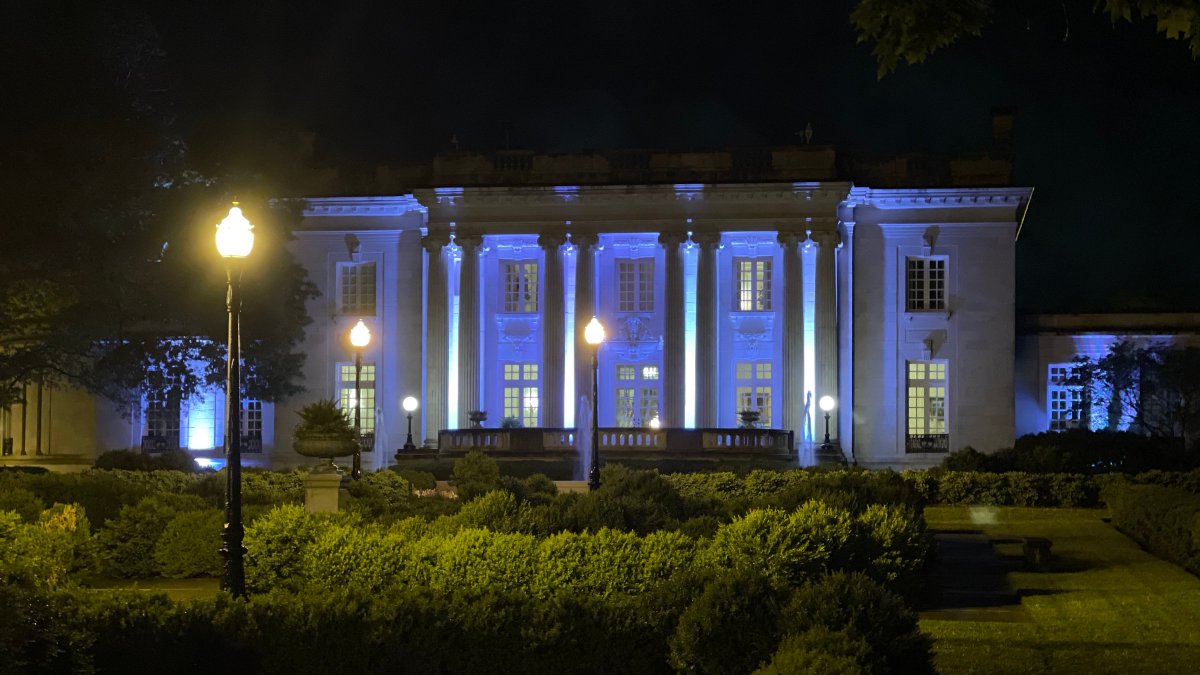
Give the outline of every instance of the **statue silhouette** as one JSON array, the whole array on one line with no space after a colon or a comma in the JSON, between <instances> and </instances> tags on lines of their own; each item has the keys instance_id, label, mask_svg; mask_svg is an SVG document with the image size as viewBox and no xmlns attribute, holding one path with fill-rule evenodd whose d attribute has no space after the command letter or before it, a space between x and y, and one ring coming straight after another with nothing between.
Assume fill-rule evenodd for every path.
<instances>
[{"instance_id":1,"label":"statue silhouette","mask_svg":"<svg viewBox=\"0 0 1200 675\"><path fill-rule=\"evenodd\" d=\"M801 440L808 443L813 443L812 422L810 412L813 393L809 390L806 395L806 401L804 405L803 422L803 427L801 436Z\"/></svg>"}]
</instances>

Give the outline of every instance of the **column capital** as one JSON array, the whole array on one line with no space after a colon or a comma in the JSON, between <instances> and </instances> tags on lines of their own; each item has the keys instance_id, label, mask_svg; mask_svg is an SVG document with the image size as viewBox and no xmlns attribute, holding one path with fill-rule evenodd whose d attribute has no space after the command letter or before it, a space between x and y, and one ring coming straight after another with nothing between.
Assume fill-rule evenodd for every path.
<instances>
[{"instance_id":1,"label":"column capital","mask_svg":"<svg viewBox=\"0 0 1200 675\"><path fill-rule=\"evenodd\" d=\"M781 231L777 233L777 239L781 246L786 248L796 246L805 241L807 237L805 231L795 232Z\"/></svg>"},{"instance_id":2,"label":"column capital","mask_svg":"<svg viewBox=\"0 0 1200 675\"><path fill-rule=\"evenodd\" d=\"M482 245L482 235L474 233L455 233L454 243L465 250L477 248Z\"/></svg>"},{"instance_id":3,"label":"column capital","mask_svg":"<svg viewBox=\"0 0 1200 675\"><path fill-rule=\"evenodd\" d=\"M571 243L581 249L581 250L595 246L598 242L598 234L590 232L572 232L570 236Z\"/></svg>"},{"instance_id":4,"label":"column capital","mask_svg":"<svg viewBox=\"0 0 1200 675\"><path fill-rule=\"evenodd\" d=\"M809 232L809 238L820 247L835 247L840 244L840 234L834 230L818 230Z\"/></svg>"},{"instance_id":5,"label":"column capital","mask_svg":"<svg viewBox=\"0 0 1200 675\"><path fill-rule=\"evenodd\" d=\"M710 251L719 245L721 241L721 232L693 232L691 236L692 241L703 250Z\"/></svg>"},{"instance_id":6,"label":"column capital","mask_svg":"<svg viewBox=\"0 0 1200 675\"><path fill-rule=\"evenodd\" d=\"M686 233L681 231L667 231L660 233L658 238L658 242L669 249L676 248L687 239Z\"/></svg>"},{"instance_id":7,"label":"column capital","mask_svg":"<svg viewBox=\"0 0 1200 675\"><path fill-rule=\"evenodd\" d=\"M440 253L441 249L449 244L449 234L440 232L434 233L432 232L421 239L421 243L423 248L431 254L436 254Z\"/></svg>"},{"instance_id":8,"label":"column capital","mask_svg":"<svg viewBox=\"0 0 1200 675\"><path fill-rule=\"evenodd\" d=\"M538 236L538 245L545 249L552 250L556 250L565 243L566 239L565 234L560 232L553 232L551 233L543 233Z\"/></svg>"}]
</instances>

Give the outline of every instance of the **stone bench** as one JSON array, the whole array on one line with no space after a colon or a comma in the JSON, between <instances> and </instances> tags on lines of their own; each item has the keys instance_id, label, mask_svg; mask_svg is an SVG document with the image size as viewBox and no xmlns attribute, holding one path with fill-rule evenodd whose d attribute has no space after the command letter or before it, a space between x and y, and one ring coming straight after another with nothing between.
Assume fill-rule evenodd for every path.
<instances>
[{"instance_id":1,"label":"stone bench","mask_svg":"<svg viewBox=\"0 0 1200 675\"><path fill-rule=\"evenodd\" d=\"M1024 557L1027 565L1032 568L1037 569L1043 569L1048 566L1052 558L1051 548L1052 544L1050 539L1039 537L1025 537L1022 548Z\"/></svg>"}]
</instances>

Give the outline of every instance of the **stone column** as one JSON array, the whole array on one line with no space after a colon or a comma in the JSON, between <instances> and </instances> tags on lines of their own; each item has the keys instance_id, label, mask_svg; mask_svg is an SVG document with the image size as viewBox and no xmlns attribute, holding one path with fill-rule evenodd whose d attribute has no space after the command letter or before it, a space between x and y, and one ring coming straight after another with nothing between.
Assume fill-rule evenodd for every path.
<instances>
[{"instance_id":1,"label":"stone column","mask_svg":"<svg viewBox=\"0 0 1200 675\"><path fill-rule=\"evenodd\" d=\"M819 231L811 235L817 247L815 285L815 312L814 316L816 364L816 389L814 393L813 410L818 416L818 423L814 425L814 439L822 439L824 434L824 419L819 407L821 397L828 395L833 397L837 405L830 415L830 425L831 437L836 436L838 428L838 416L842 404L838 391L837 301L835 252L839 237L835 231Z\"/></svg>"},{"instance_id":2,"label":"stone column","mask_svg":"<svg viewBox=\"0 0 1200 675\"><path fill-rule=\"evenodd\" d=\"M717 267L716 262L720 233L693 233L692 240L699 246L699 256L697 272L696 347L696 428L712 428L718 426L719 418L718 323Z\"/></svg>"},{"instance_id":3,"label":"stone column","mask_svg":"<svg viewBox=\"0 0 1200 675\"><path fill-rule=\"evenodd\" d=\"M437 447L439 431L447 426L448 414L448 366L449 300L446 266L442 248L450 242L446 233L432 233L422 239L422 244L428 254L428 266L426 290L425 361L425 394L421 405L424 412L424 443L426 447Z\"/></svg>"},{"instance_id":4,"label":"stone column","mask_svg":"<svg viewBox=\"0 0 1200 675\"><path fill-rule=\"evenodd\" d=\"M804 233L779 232L778 239L783 249L783 273L784 327L781 364L783 376L781 380L782 428L792 430L795 443L799 444L804 430L804 406L806 394L804 386L804 320L802 254L798 244L805 239Z\"/></svg>"},{"instance_id":5,"label":"stone column","mask_svg":"<svg viewBox=\"0 0 1200 675\"><path fill-rule=\"evenodd\" d=\"M459 401L458 426L464 428L469 426L468 412L482 409L480 394L481 371L479 327L479 248L483 238L479 235L455 234L455 243L463 249L460 267L459 296L458 365L458 397Z\"/></svg>"},{"instance_id":6,"label":"stone column","mask_svg":"<svg viewBox=\"0 0 1200 675\"><path fill-rule=\"evenodd\" d=\"M665 232L659 235L659 242L665 249L665 279L666 283L664 319L663 374L663 400L660 413L660 420L663 427L684 428L685 394L685 318L684 265L680 245L686 238L685 233Z\"/></svg>"},{"instance_id":7,"label":"stone column","mask_svg":"<svg viewBox=\"0 0 1200 675\"><path fill-rule=\"evenodd\" d=\"M598 240L597 235L589 233L571 233L571 241L576 247L575 308L574 344L575 392L572 404L577 406L581 397L591 397L592 372L591 355L592 348L584 340L584 328L597 312L595 304L595 246ZM609 325L608 329L610 340L613 327Z\"/></svg>"},{"instance_id":8,"label":"stone column","mask_svg":"<svg viewBox=\"0 0 1200 675\"><path fill-rule=\"evenodd\" d=\"M542 323L543 328L542 341L543 356L542 361L542 426L558 428L563 426L564 361L565 341L564 329L565 311L565 300L564 277L560 249L566 238L560 233L539 235L538 243L543 248L545 261L544 268L545 290Z\"/></svg>"}]
</instances>

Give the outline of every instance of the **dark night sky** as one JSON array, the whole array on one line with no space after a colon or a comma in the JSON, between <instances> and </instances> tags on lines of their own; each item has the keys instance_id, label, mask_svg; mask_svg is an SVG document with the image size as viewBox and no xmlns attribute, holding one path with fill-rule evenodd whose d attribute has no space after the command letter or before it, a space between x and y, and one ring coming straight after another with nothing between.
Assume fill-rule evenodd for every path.
<instances>
[{"instance_id":1,"label":"dark night sky","mask_svg":"<svg viewBox=\"0 0 1200 675\"><path fill-rule=\"evenodd\" d=\"M788 144L811 121L817 143L872 150L980 151L990 144L990 108L1009 105L1017 110L1016 181L1037 190L1018 248L1018 307L1025 310L1200 309L1200 268L1193 253L1200 244L1196 215L1200 210L1200 67L1182 43L1156 36L1150 23L1112 25L1092 12L1091 0L998 2L1002 11L981 39L972 39L877 82L869 47L856 44L847 18L851 2L686 2L682 1L534 2L271 1L222 2L147 4L168 55L169 80L185 129L249 140L282 123L317 131L329 156L362 161L424 159L446 148L453 133L469 151L511 146L553 151L626 147L689 148Z\"/></svg>"}]
</instances>

